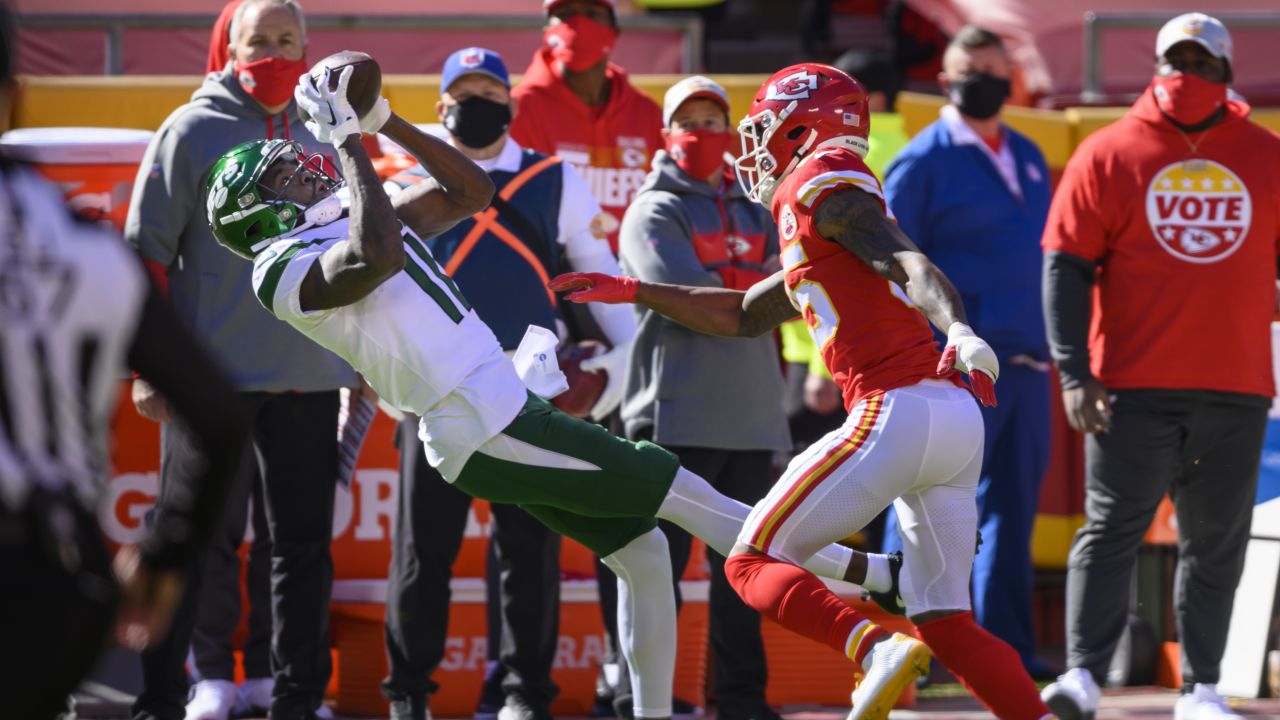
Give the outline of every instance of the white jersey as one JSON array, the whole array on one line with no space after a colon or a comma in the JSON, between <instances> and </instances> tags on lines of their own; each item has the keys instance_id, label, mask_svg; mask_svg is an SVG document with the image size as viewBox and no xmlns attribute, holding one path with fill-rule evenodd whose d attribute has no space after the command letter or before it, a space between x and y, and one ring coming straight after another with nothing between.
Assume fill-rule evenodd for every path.
<instances>
[{"instance_id":1,"label":"white jersey","mask_svg":"<svg viewBox=\"0 0 1280 720\"><path fill-rule=\"evenodd\" d=\"M299 296L302 281L323 252L348 237L347 194L343 193L343 216L330 224L304 229L275 242L255 258L253 277L254 291L267 310L350 363L386 402L399 409L422 416L420 434L427 447L427 460L452 482L474 449L504 429L522 408L527 396L524 386L491 330L474 312L451 278L444 274L423 243L409 228L402 229L406 250L406 266L365 297L350 305L324 310L302 311Z\"/></svg>"},{"instance_id":2,"label":"white jersey","mask_svg":"<svg viewBox=\"0 0 1280 720\"><path fill-rule=\"evenodd\" d=\"M133 251L116 236L100 227L74 222L57 188L28 170L6 165L0 176L0 342L0 505L13 509L23 506L34 485L53 492L72 492L87 507L92 507L108 470L108 433L129 351L134 340L148 288L144 268Z\"/></svg>"}]
</instances>

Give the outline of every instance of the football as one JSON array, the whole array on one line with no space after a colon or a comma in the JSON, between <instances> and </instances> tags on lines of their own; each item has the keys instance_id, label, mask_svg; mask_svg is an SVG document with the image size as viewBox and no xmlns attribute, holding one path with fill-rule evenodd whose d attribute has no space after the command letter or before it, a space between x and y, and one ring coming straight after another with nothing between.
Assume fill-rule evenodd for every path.
<instances>
[{"instance_id":1,"label":"football","mask_svg":"<svg viewBox=\"0 0 1280 720\"><path fill-rule=\"evenodd\" d=\"M335 53L324 58L313 65L308 73L319 84L326 68L331 69L330 82L330 89L336 89L339 77L343 68L350 66L354 69L347 88L347 98L358 116L364 116L371 108L381 94L381 72L378 63L367 53L347 50ZM309 120L309 116L300 107L299 111L304 121Z\"/></svg>"},{"instance_id":2,"label":"football","mask_svg":"<svg viewBox=\"0 0 1280 720\"><path fill-rule=\"evenodd\" d=\"M552 404L565 413L578 418L588 418L592 409L603 393L608 380L607 374L603 371L593 372L583 371L580 366L583 360L593 357L606 351L606 347L603 343L592 340L586 340L565 345L558 353L558 360L561 370L565 375L570 388L551 399Z\"/></svg>"}]
</instances>

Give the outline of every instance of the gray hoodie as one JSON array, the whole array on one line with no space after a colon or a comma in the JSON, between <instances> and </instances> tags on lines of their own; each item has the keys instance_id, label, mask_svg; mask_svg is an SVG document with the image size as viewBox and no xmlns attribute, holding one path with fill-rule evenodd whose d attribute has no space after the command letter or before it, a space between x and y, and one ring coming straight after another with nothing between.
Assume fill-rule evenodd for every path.
<instances>
[{"instance_id":1,"label":"gray hoodie","mask_svg":"<svg viewBox=\"0 0 1280 720\"><path fill-rule=\"evenodd\" d=\"M167 267L170 297L179 314L212 350L241 391L319 391L357 384L356 374L344 361L269 314L257 301L251 286L252 264L219 245L207 226L204 195L207 172L224 152L247 140L286 136L300 142L308 152L329 151L306 130L292 101L282 114L271 117L242 90L230 66L222 72L208 76L189 102L174 111L155 134L140 166L125 227L125 238L146 258Z\"/></svg>"},{"instance_id":2,"label":"gray hoodie","mask_svg":"<svg viewBox=\"0 0 1280 720\"><path fill-rule=\"evenodd\" d=\"M729 450L790 450L791 442L782 403L784 387L777 347L772 334L752 339L714 337L696 332L639 307L639 323L628 375L627 389L621 412L629 436L648 427L659 444ZM764 209L746 199L736 183L727 183L719 203L716 190L681 171L663 150L655 154L652 170L625 214L619 237L620 264L625 273L647 281L714 287L724 285L713 264L700 260L694 245L695 236L722 241L727 219L732 235L764 237L765 258L778 255L777 232ZM737 266L762 271L761 265L736 262Z\"/></svg>"}]
</instances>

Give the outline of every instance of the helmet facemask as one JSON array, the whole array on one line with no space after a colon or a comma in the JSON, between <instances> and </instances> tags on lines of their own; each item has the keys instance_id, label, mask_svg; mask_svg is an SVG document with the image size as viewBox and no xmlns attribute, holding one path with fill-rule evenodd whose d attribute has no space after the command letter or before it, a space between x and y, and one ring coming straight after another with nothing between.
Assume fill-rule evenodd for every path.
<instances>
[{"instance_id":1,"label":"helmet facemask","mask_svg":"<svg viewBox=\"0 0 1280 720\"><path fill-rule=\"evenodd\" d=\"M798 106L794 100L777 114L771 109L766 109L755 115L745 117L739 124L738 129L742 142L742 156L734 163L739 182L750 200L768 207L779 184L799 163L812 146L818 134L815 129L799 126L789 131L797 136L788 141L799 141L802 136L804 141L798 143L790 157L784 158L786 165L780 166L781 161L768 149L775 134Z\"/></svg>"},{"instance_id":2,"label":"helmet facemask","mask_svg":"<svg viewBox=\"0 0 1280 720\"><path fill-rule=\"evenodd\" d=\"M244 143L234 148L217 161L208 183L206 201L209 224L217 241L250 261L261 251L280 238L313 226L327 224L341 216L341 201L334 195L342 183L325 171L323 155L304 156L301 145L293 141L271 140ZM276 166L287 159L295 160L296 165L282 182L273 182L271 187L264 181ZM292 192L302 183L319 183L319 187L305 200L289 198L302 193Z\"/></svg>"},{"instance_id":3,"label":"helmet facemask","mask_svg":"<svg viewBox=\"0 0 1280 720\"><path fill-rule=\"evenodd\" d=\"M257 181L256 186L263 205L275 208L278 216L284 219L301 216L302 222L292 229L295 233L314 226L327 224L337 219L341 212L341 204L335 193L343 183L329 174L325 168L325 157L320 153L304 156L299 145L290 149L291 143L280 148L268 158L267 169ZM293 157L296 162L294 168L277 190L265 185L264 179L274 165L284 160L288 149L295 150ZM319 184L318 197L307 204L288 197L291 188L302 185L308 182ZM268 245L276 238L270 238L264 242Z\"/></svg>"}]
</instances>

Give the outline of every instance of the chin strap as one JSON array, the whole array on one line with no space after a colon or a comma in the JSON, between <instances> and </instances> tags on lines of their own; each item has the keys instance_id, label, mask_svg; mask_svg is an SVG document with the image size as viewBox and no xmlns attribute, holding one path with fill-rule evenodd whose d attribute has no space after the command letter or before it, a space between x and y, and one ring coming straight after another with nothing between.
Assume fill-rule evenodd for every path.
<instances>
[{"instance_id":1,"label":"chin strap","mask_svg":"<svg viewBox=\"0 0 1280 720\"><path fill-rule=\"evenodd\" d=\"M341 216L342 208L341 200L335 195L331 194L305 209L303 214L304 224L300 227L294 230L295 233L310 227L326 225L335 221Z\"/></svg>"}]
</instances>

